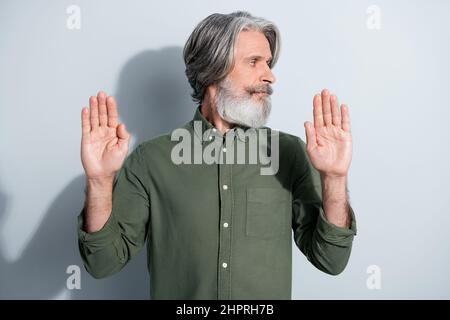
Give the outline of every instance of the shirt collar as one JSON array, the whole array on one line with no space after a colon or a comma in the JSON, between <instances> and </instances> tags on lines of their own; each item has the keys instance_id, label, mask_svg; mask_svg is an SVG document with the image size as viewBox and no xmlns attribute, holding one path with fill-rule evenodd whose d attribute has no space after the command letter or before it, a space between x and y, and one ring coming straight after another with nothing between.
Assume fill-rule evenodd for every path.
<instances>
[{"instance_id":1,"label":"shirt collar","mask_svg":"<svg viewBox=\"0 0 450 320\"><path fill-rule=\"evenodd\" d=\"M200 140L204 142L209 141L211 135L215 135L220 137L224 137L223 136L220 131L213 126L202 114L200 111L200 106L198 106L195 112L194 117L192 122L195 133ZM235 125L231 130L235 132L235 137L236 135L240 141L244 142L246 140L244 131L250 128L245 126L239 125ZM209 130L209 134L206 141L203 141L202 138L205 131ZM202 125L194 125L197 120ZM239 128L242 130L235 130ZM229 132L226 133L229 134Z\"/></svg>"}]
</instances>

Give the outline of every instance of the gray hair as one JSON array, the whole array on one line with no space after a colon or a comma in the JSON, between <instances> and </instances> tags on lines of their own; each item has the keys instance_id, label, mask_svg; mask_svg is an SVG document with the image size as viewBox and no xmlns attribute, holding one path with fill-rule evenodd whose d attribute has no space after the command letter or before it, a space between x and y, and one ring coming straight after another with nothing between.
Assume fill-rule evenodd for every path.
<instances>
[{"instance_id":1,"label":"gray hair","mask_svg":"<svg viewBox=\"0 0 450 320\"><path fill-rule=\"evenodd\" d=\"M192 97L195 102L199 104L203 101L207 87L217 83L224 79L232 69L234 65L235 44L241 31L259 31L263 33L268 40L272 56L270 67L273 68L278 59L281 43L279 31L275 24L263 18L253 16L249 13L244 11L239 11L228 14L223 14L215 13L208 16L198 24L188 39L184 47L183 54L186 67L185 73L193 90Z\"/></svg>"}]
</instances>

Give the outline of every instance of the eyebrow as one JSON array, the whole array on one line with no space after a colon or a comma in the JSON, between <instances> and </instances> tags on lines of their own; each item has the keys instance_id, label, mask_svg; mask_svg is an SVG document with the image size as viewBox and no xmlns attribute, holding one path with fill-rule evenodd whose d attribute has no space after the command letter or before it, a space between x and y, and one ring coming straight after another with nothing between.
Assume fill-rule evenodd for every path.
<instances>
[{"instance_id":1,"label":"eyebrow","mask_svg":"<svg viewBox=\"0 0 450 320\"><path fill-rule=\"evenodd\" d=\"M264 57L260 55L252 55L247 57L244 59L249 60L254 60L252 59L260 60L264 59ZM266 61L270 62L272 61L272 57L271 57Z\"/></svg>"}]
</instances>

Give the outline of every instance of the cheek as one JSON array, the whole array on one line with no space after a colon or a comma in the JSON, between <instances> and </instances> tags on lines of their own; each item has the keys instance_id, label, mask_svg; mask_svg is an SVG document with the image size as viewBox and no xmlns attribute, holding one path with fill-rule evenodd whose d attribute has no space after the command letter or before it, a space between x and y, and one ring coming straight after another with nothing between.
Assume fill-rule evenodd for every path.
<instances>
[{"instance_id":1,"label":"cheek","mask_svg":"<svg viewBox=\"0 0 450 320\"><path fill-rule=\"evenodd\" d=\"M252 66L248 64L242 63L243 64L235 65L235 66L231 72L229 73L229 77L236 83L240 84L241 85L247 85L254 82L257 77L258 72L256 67L252 67Z\"/></svg>"},{"instance_id":2,"label":"cheek","mask_svg":"<svg viewBox=\"0 0 450 320\"><path fill-rule=\"evenodd\" d=\"M234 83L237 85L235 86L239 88L243 91L247 92L246 88L254 86L255 83L257 83L257 81L253 73L249 72L246 73L241 73L239 77L240 78L236 78Z\"/></svg>"},{"instance_id":3,"label":"cheek","mask_svg":"<svg viewBox=\"0 0 450 320\"><path fill-rule=\"evenodd\" d=\"M248 94L247 88L253 86L257 81L256 69L249 66L241 66L235 67L232 72L229 73L227 77L232 83L233 90L239 91L239 93L244 94Z\"/></svg>"}]
</instances>

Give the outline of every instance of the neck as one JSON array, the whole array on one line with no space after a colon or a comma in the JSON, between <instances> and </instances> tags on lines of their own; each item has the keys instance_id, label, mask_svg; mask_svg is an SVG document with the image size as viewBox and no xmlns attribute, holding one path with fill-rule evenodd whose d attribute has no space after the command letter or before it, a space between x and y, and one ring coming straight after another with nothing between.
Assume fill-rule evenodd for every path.
<instances>
[{"instance_id":1,"label":"neck","mask_svg":"<svg viewBox=\"0 0 450 320\"><path fill-rule=\"evenodd\" d=\"M218 112L216 107L212 102L211 104L210 99L203 99L200 111L201 113L206 119L209 122L218 130L223 134L224 134L234 126L230 123L221 118L221 117Z\"/></svg>"}]
</instances>

